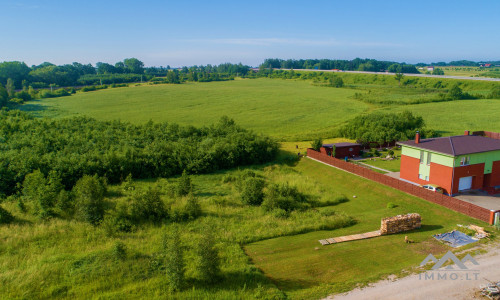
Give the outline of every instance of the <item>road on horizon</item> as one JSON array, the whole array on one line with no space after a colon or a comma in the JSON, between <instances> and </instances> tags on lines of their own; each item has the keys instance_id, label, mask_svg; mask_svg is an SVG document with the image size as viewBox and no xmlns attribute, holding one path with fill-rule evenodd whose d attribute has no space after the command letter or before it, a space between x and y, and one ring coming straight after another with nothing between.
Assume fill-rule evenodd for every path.
<instances>
[{"instance_id":1,"label":"road on horizon","mask_svg":"<svg viewBox=\"0 0 500 300\"><path fill-rule=\"evenodd\" d=\"M490 81L496 81L500 82L500 78L478 77L455 76L447 75L434 75L424 74L406 73L402 73L406 76L411 77L426 77L435 78L456 79L467 80ZM397 73L387 72L380 72L358 71L330 70L308 69L292 69L295 71L309 71L324 72L347 73L371 74L384 75L394 75ZM286 69L274 68L277 70L293 70L291 69Z\"/></svg>"}]
</instances>

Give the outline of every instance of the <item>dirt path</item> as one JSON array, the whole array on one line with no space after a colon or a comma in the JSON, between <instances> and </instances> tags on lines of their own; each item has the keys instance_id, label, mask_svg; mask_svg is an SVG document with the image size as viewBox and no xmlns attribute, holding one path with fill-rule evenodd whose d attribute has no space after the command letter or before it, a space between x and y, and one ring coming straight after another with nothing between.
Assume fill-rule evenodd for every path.
<instances>
[{"instance_id":1,"label":"dirt path","mask_svg":"<svg viewBox=\"0 0 500 300\"><path fill-rule=\"evenodd\" d=\"M490 281L500 281L500 242L488 247L488 253L474 257L479 264L475 266L468 262L466 266L476 271L454 272L459 277L454 280L449 278L437 280L437 273L450 275L454 271L443 271L444 268L435 271L428 271L424 273L412 275L395 281L387 280L382 281L362 289L359 288L345 294L332 295L324 299L382 299L386 300L393 299L423 299L427 300L434 299L474 299L474 294L478 289L480 284L486 284ZM434 272L434 280L429 279L425 280L425 275L430 276ZM478 273L477 277L474 273Z\"/></svg>"}]
</instances>

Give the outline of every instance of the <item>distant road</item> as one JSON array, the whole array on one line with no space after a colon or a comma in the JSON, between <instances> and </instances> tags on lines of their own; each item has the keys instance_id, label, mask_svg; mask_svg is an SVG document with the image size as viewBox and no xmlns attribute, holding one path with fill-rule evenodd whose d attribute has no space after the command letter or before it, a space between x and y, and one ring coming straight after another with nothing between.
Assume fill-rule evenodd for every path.
<instances>
[{"instance_id":1,"label":"distant road","mask_svg":"<svg viewBox=\"0 0 500 300\"><path fill-rule=\"evenodd\" d=\"M475 77L458 76L440 75L417 74L411 73L404 73L405 76L412 77L422 77L439 78L454 79L467 80L490 81L496 81L500 82L500 78ZM340 71L328 70L306 69L294 69L294 71L311 71L324 72L347 73L372 74L385 75L390 75L394 76L396 73L386 72L379 72L357 71ZM292 70L290 69L280 69L283 70ZM275 70L280 70L279 68Z\"/></svg>"}]
</instances>

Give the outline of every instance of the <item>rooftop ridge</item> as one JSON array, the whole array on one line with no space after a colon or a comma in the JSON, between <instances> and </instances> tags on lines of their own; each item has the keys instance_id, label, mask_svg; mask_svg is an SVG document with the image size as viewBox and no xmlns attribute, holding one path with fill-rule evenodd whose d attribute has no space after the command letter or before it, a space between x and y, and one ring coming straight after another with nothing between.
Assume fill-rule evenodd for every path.
<instances>
[{"instance_id":1,"label":"rooftop ridge","mask_svg":"<svg viewBox=\"0 0 500 300\"><path fill-rule=\"evenodd\" d=\"M453 156L456 156L456 154L453 143L452 137L449 137L449 139L452 151Z\"/></svg>"}]
</instances>

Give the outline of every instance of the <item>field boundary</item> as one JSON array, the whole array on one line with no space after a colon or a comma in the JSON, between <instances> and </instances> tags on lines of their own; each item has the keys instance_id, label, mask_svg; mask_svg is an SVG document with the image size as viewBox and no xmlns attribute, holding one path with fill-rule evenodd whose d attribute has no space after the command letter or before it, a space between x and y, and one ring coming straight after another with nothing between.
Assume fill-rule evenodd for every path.
<instances>
[{"instance_id":1,"label":"field boundary","mask_svg":"<svg viewBox=\"0 0 500 300\"><path fill-rule=\"evenodd\" d=\"M493 225L495 212L461 200L442 194L426 190L416 185L378 173L367 168L332 157L314 150L314 149L308 147L307 152L308 157L318 161L324 163L353 174L399 190L406 193L445 207L469 216Z\"/></svg>"}]
</instances>

